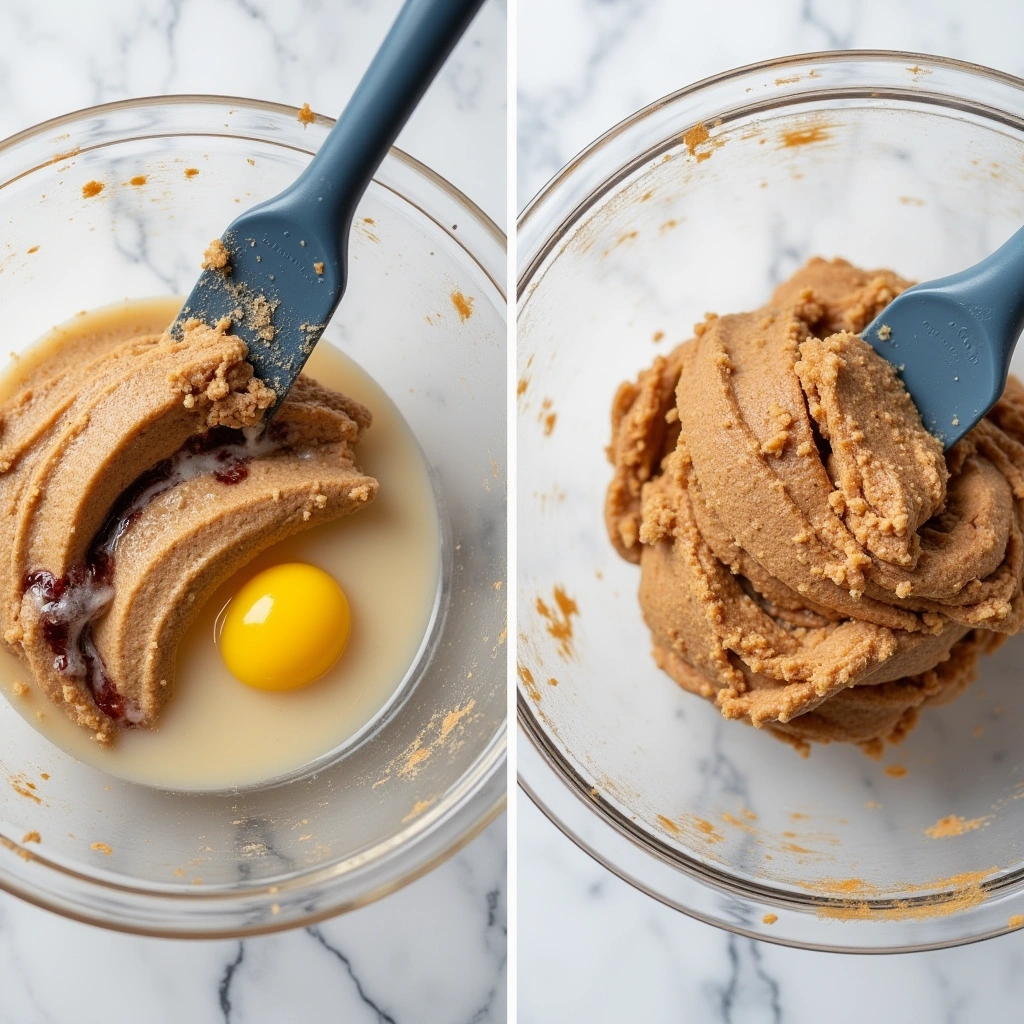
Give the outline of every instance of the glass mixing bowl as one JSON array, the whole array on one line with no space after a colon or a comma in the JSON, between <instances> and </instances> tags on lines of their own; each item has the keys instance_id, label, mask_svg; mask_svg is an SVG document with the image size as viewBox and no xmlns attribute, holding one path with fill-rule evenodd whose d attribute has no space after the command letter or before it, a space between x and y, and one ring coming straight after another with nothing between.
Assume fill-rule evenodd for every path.
<instances>
[{"instance_id":1,"label":"glass mixing bowl","mask_svg":"<svg viewBox=\"0 0 1024 1024\"><path fill-rule=\"evenodd\" d=\"M980 680L951 706L923 711L918 727L878 763L848 745L816 746L808 761L769 734L721 718L714 706L684 692L655 667L636 599L639 569L617 557L606 536L602 517L611 403L617 386L685 337L707 309L725 313L754 309L810 256L820 253L926 280L964 268L993 250L1024 222L1024 81L939 57L883 52L836 52L795 57L729 72L662 99L614 128L568 165L529 206L519 223L518 390L518 495L519 769L521 786L573 840L633 885L693 916L750 936L806 947L877 952L938 947L991 936L1024 923L1024 774L1022 638L1013 639L981 665ZM966 818L963 834L934 838L926 830L950 814Z\"/></svg>"},{"instance_id":2,"label":"glass mixing bowl","mask_svg":"<svg viewBox=\"0 0 1024 1024\"><path fill-rule=\"evenodd\" d=\"M373 218L375 231L353 231L348 292L322 343L338 344L384 387L412 428L432 469L445 525L441 583L433 625L398 697L369 730L328 762L275 785L218 793L171 792L132 784L80 764L36 733L6 701L0 701L0 886L39 905L91 923L164 936L224 936L291 927L369 902L428 870L483 828L503 804L506 712L505 591L496 585L505 574L505 247L503 234L467 198L413 159L392 149L363 199L358 216ZM129 298L188 293L197 275L198 256L242 208L276 194L300 172L332 126L326 118L304 127L293 108L243 99L183 95L98 106L43 124L0 143L0 288L6 349L17 352L78 311ZM473 299L471 317L462 323L449 299L455 291ZM401 756L417 743L431 754L418 756L414 771L401 771ZM102 193L86 200L82 189L92 179L106 184ZM21 844L31 830L41 833L42 844ZM145 188L121 184L146 175Z\"/></svg>"}]
</instances>

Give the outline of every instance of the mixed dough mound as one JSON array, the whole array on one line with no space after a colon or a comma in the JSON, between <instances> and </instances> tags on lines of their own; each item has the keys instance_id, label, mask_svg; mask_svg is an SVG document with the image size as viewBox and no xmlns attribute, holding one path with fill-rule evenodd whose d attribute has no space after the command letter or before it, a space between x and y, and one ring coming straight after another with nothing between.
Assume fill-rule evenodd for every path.
<instances>
[{"instance_id":1,"label":"mixed dough mound","mask_svg":"<svg viewBox=\"0 0 1024 1024\"><path fill-rule=\"evenodd\" d=\"M8 561L0 576L0 621L4 645L24 661L43 692L100 741L109 743L120 725L154 726L172 691L178 641L212 592L260 551L290 535L366 506L376 494L378 481L358 471L353 450L372 419L365 406L300 376L268 428L262 422L276 395L254 376L244 341L227 333L228 322L212 327L191 320L179 341L164 333L125 340L103 333L48 352L25 373L18 393L0 407L0 557Z\"/></svg>"},{"instance_id":2,"label":"mixed dough mound","mask_svg":"<svg viewBox=\"0 0 1024 1024\"><path fill-rule=\"evenodd\" d=\"M923 706L950 701L972 681L978 656L1023 628L1024 387L1011 377L1001 402L948 453L924 427L894 368L856 335L910 283L887 271L864 272L841 260L814 259L776 290L768 306L751 313L705 318L690 339L619 389L614 399L609 457L615 469L605 507L608 535L622 557L641 566L640 601L658 664L685 688L715 702L724 716L768 727L806 751L808 740L858 742L873 752L907 734Z\"/></svg>"}]
</instances>

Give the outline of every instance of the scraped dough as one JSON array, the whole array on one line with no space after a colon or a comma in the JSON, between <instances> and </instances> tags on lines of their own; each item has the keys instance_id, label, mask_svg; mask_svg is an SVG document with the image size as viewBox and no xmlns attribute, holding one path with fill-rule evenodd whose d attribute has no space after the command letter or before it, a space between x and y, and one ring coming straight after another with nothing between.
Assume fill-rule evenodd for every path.
<instances>
[{"instance_id":1,"label":"scraped dough","mask_svg":"<svg viewBox=\"0 0 1024 1024\"><path fill-rule=\"evenodd\" d=\"M1024 520L1024 387L1012 377L1001 401L984 420L948 452L925 429L894 368L856 335L909 283L889 271L864 272L841 260L813 259L755 312L705 319L693 337L619 389L614 399L609 457L615 469L605 506L609 538L623 557L641 566L640 605L652 634L655 662L685 688L715 702L724 716L771 728L802 747L809 741L855 741L874 751L907 733L922 706L952 700L973 678L977 657L1024 627L1022 524Z\"/></svg>"}]
</instances>

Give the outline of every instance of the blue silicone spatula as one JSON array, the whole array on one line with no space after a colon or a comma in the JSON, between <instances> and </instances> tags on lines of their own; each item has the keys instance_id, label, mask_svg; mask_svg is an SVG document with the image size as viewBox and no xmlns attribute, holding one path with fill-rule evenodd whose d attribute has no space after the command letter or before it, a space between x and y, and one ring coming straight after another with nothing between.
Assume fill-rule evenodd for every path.
<instances>
[{"instance_id":1,"label":"blue silicone spatula","mask_svg":"<svg viewBox=\"0 0 1024 1024\"><path fill-rule=\"evenodd\" d=\"M220 237L228 258L227 268L205 269L171 328L177 335L190 317L213 325L225 317L232 320L232 331L246 342L256 375L276 391L276 401L268 416L280 405L342 298L346 286L348 241L356 206L404 124L484 0L407 0L337 123L301 175L286 190L237 217Z\"/></svg>"},{"instance_id":2,"label":"blue silicone spatula","mask_svg":"<svg viewBox=\"0 0 1024 1024\"><path fill-rule=\"evenodd\" d=\"M995 405L1006 385L1011 357L1024 326L1024 227L998 249L976 265L948 277L915 285L899 296L860 334L876 351L898 368L899 374L921 414L924 426L948 448L966 434Z\"/></svg>"}]
</instances>

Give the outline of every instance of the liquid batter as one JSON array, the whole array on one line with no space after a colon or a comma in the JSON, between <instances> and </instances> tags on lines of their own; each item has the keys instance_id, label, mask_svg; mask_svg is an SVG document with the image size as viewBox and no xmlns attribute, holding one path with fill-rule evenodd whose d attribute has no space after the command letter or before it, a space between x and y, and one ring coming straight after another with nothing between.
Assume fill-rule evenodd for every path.
<instances>
[{"instance_id":1,"label":"liquid batter","mask_svg":"<svg viewBox=\"0 0 1024 1024\"><path fill-rule=\"evenodd\" d=\"M328 387L343 392L372 409L373 421L358 446L360 467L381 482L376 499L358 513L311 529L263 552L225 584L202 609L178 649L173 694L155 729L124 729L111 748L97 743L31 687L24 694L25 668L14 656L0 651L0 681L13 705L30 724L78 759L126 779L168 788L202 790L257 784L293 772L342 746L374 719L398 692L426 636L436 601L440 568L440 527L426 463L411 431L380 387L353 362L322 341L309 360L305 372ZM227 671L216 645L218 615L245 581L261 570L285 562L306 562L324 569L345 589L352 611L352 634L343 656L324 678L302 689L284 692L261 691L241 684ZM172 298L128 303L79 316L53 332L19 360L0 383L0 401L13 394L26 370L77 338L105 332L119 339L160 331L173 320L180 303Z\"/></svg>"}]
</instances>

